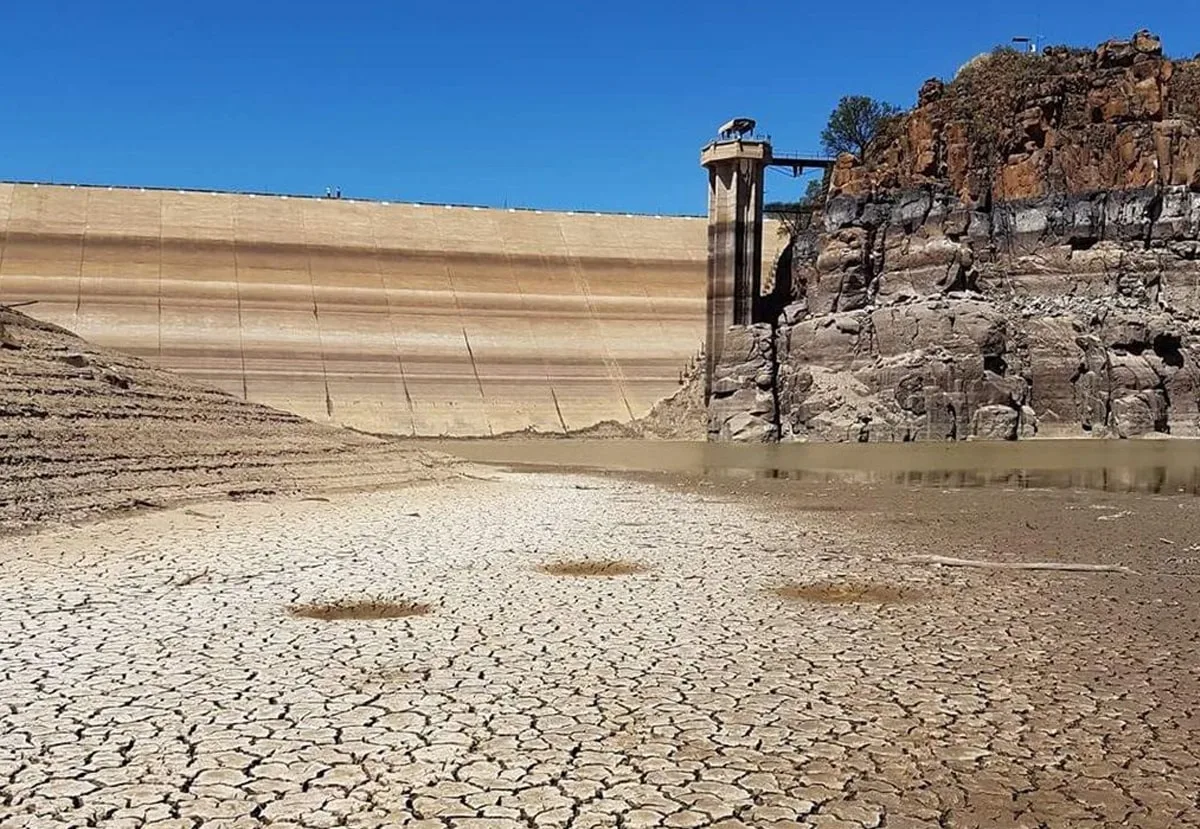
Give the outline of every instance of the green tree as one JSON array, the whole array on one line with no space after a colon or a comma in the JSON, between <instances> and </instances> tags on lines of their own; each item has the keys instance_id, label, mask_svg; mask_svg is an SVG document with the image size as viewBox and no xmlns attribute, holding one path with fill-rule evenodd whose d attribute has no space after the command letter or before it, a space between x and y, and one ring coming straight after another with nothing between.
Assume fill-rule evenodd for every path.
<instances>
[{"instance_id":1,"label":"green tree","mask_svg":"<svg viewBox=\"0 0 1200 829\"><path fill-rule=\"evenodd\" d=\"M880 134L889 122L900 113L900 109L890 103L874 100L868 96L844 96L831 114L827 125L821 134L822 146L828 154L834 156L844 153L850 153L862 159L869 146Z\"/></svg>"}]
</instances>

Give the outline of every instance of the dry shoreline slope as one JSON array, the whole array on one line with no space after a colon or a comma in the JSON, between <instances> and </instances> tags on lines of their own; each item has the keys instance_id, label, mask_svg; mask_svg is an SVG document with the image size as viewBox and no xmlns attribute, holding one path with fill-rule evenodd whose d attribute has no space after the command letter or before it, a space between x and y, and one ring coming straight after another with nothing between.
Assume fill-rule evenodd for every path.
<instances>
[{"instance_id":1,"label":"dry shoreline slope","mask_svg":"<svg viewBox=\"0 0 1200 829\"><path fill-rule=\"evenodd\" d=\"M201 500L377 487L447 478L454 474L451 460L347 430L311 423L297 416L240 399L151 366L140 360L95 346L61 328L0 305L0 476L0 532L58 520L72 521L118 510Z\"/></svg>"}]
</instances>

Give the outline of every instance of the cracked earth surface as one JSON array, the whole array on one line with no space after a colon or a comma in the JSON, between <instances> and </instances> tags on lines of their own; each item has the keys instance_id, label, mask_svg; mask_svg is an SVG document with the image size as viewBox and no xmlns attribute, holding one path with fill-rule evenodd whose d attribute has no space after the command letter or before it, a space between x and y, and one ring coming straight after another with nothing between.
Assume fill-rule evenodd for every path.
<instances>
[{"instance_id":1,"label":"cracked earth surface","mask_svg":"<svg viewBox=\"0 0 1200 829\"><path fill-rule=\"evenodd\" d=\"M1194 638L1175 641L1160 626L1144 625L1137 584L1113 575L967 571L889 564L883 541L830 544L802 513L766 517L760 506L713 492L669 491L641 482L558 474L495 474L495 478L303 502L215 504L0 540L0 827L582 827L1169 826L1196 825L1200 743ZM771 592L780 585L849 579L896 586L919 598L899 603L818 604L787 600ZM428 615L394 619L325 621L293 617L288 606L357 598L407 599L433 605ZM537 570L551 561L591 559L637 561L647 571L611 578L555 576Z\"/></svg>"}]
</instances>

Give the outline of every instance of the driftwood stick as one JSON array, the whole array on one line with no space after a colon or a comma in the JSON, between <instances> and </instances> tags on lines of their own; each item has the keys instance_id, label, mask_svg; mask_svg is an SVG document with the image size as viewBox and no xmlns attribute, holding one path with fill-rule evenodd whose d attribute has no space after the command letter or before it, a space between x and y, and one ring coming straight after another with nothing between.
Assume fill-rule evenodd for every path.
<instances>
[{"instance_id":1,"label":"driftwood stick","mask_svg":"<svg viewBox=\"0 0 1200 829\"><path fill-rule=\"evenodd\" d=\"M206 568L205 570L192 574L175 583L174 581L174 586L180 587L192 584L208 576L209 570Z\"/></svg>"},{"instance_id":2,"label":"driftwood stick","mask_svg":"<svg viewBox=\"0 0 1200 829\"><path fill-rule=\"evenodd\" d=\"M1131 568L1118 565L1090 564L1062 562L1006 562L948 557L937 555L920 555L897 560L897 563L908 564L932 564L953 567L969 567L994 569L1094 572L1136 573Z\"/></svg>"}]
</instances>

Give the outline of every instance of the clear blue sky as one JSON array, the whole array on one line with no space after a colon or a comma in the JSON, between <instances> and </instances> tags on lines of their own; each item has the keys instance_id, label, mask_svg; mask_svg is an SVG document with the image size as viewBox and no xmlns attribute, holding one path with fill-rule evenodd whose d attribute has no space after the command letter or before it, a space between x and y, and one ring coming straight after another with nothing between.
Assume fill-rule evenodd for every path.
<instances>
[{"instance_id":1,"label":"clear blue sky","mask_svg":"<svg viewBox=\"0 0 1200 829\"><path fill-rule=\"evenodd\" d=\"M1163 36L1168 53L1187 57L1200 50L1200 21L1193 2L1131 3L1126 0L938 0L841 3L630 0L476 1L201 0L197 2L12 1L2 17L0 179L317 193L339 184L347 197L660 213L703 213L705 182L696 155L717 124L734 113L754 116L780 149L815 150L820 127L840 95L862 93L909 106L925 77L951 75L965 60L1017 34L1041 33L1048 42L1087 45L1146 26ZM783 199L800 193L799 183L773 175L767 196Z\"/></svg>"}]
</instances>

